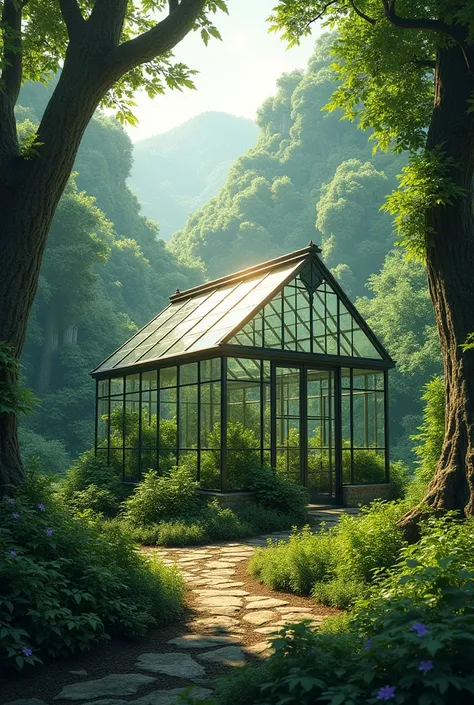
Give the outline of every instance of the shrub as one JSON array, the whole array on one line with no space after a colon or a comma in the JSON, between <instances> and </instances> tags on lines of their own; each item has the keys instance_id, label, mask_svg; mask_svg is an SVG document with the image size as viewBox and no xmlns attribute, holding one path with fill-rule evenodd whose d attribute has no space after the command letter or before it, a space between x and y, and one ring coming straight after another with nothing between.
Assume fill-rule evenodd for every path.
<instances>
[{"instance_id":1,"label":"shrub","mask_svg":"<svg viewBox=\"0 0 474 705\"><path fill-rule=\"evenodd\" d=\"M71 467L58 483L56 491L59 499L75 509L82 510L89 508L95 509L109 516L116 514L122 501L128 492L127 488L123 483L117 473L117 469L112 465L108 465L105 459L94 455L93 449L84 453L75 461ZM92 485L94 489L89 489ZM90 500L91 504L86 503Z\"/></svg>"},{"instance_id":2,"label":"shrub","mask_svg":"<svg viewBox=\"0 0 474 705\"><path fill-rule=\"evenodd\" d=\"M49 500L45 498L48 482L35 475L18 492L16 497L0 499L0 669L21 668L26 664L31 665L48 656L66 656L77 649L87 649L108 636L140 636L153 624L164 623L176 616L182 607L184 586L178 570L166 568L161 562L152 562L138 554L132 539L115 525L100 521L92 514L76 519L49 495Z\"/></svg>"},{"instance_id":3,"label":"shrub","mask_svg":"<svg viewBox=\"0 0 474 705\"><path fill-rule=\"evenodd\" d=\"M173 467L169 475L161 476L154 469L145 474L141 482L135 487L132 495L124 502L123 511L125 518L133 525L146 527L159 521L197 515L199 511L199 500L197 494L198 485L194 480L192 475L185 467Z\"/></svg>"},{"instance_id":4,"label":"shrub","mask_svg":"<svg viewBox=\"0 0 474 705\"><path fill-rule=\"evenodd\" d=\"M404 547L399 560L370 591L367 598L359 601L350 615L327 620L321 629L315 631L302 624L284 628L273 642L276 652L265 663L238 677L219 682L216 690L215 705L230 705L231 701L264 705L312 705L318 702L334 705L363 705L385 701L400 705L471 705L474 692L474 596L474 520L457 523L449 519L430 520L424 525L422 539L417 545Z\"/></svg>"},{"instance_id":5,"label":"shrub","mask_svg":"<svg viewBox=\"0 0 474 705\"><path fill-rule=\"evenodd\" d=\"M301 521L306 512L306 508L309 501L309 495L306 489L300 485L296 484L287 478L268 467L255 467L248 477L247 488L253 492L256 502L265 507L271 508L287 514L292 514Z\"/></svg>"},{"instance_id":6,"label":"shrub","mask_svg":"<svg viewBox=\"0 0 474 705\"><path fill-rule=\"evenodd\" d=\"M312 594L325 604L342 608L346 607L364 592L378 570L390 568L396 561L404 541L402 533L396 523L406 508L403 503L393 503L374 502L370 507L364 508L359 516L343 515L337 526L326 532L312 533L308 527L292 535L288 543L283 542L271 543L267 548L256 551L250 563L250 570L253 576L273 589L294 592L298 594Z\"/></svg>"},{"instance_id":7,"label":"shrub","mask_svg":"<svg viewBox=\"0 0 474 705\"><path fill-rule=\"evenodd\" d=\"M38 462L41 467L54 474L64 473L71 463L71 457L62 441L47 439L41 435L20 424L19 433L19 438L21 453L25 463L29 466L33 463Z\"/></svg>"},{"instance_id":8,"label":"shrub","mask_svg":"<svg viewBox=\"0 0 474 705\"><path fill-rule=\"evenodd\" d=\"M309 594L315 582L323 580L331 573L334 560L331 533L312 533L308 526L300 532L293 532L288 542L269 542L268 547L264 549L257 549L252 556L249 568L252 575L259 580L273 589L284 591L290 591L300 594Z\"/></svg>"}]
</instances>

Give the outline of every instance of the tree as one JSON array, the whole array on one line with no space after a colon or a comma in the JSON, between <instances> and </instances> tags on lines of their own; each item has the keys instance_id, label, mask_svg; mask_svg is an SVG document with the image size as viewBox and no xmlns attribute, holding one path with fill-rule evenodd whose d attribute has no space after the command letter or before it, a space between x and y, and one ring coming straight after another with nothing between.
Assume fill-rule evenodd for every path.
<instances>
[{"instance_id":1,"label":"tree","mask_svg":"<svg viewBox=\"0 0 474 705\"><path fill-rule=\"evenodd\" d=\"M426 263L431 299L434 307L443 360L446 394L446 431L441 456L433 479L423 501L435 510L460 510L466 515L474 515L474 355L461 347L474 328L474 217L472 205L474 160L474 7L469 0L311 0L303 3L293 0L280 0L273 14L273 28L281 30L291 43L310 32L312 24L319 19L338 29L339 37L335 47L337 70L342 83L331 98L330 107L342 107L347 118L358 119L362 129L371 128L376 145L382 149L409 150L412 158L404 170L399 189L390 198L387 208L394 215L401 242L407 246L411 254L423 258ZM422 509L419 505L401 521L408 534L415 538Z\"/></svg>"},{"instance_id":2,"label":"tree","mask_svg":"<svg viewBox=\"0 0 474 705\"><path fill-rule=\"evenodd\" d=\"M199 30L204 41L220 35L210 19L210 13L226 9L224 0L141 0L1 0L2 20L0 26L0 243L2 254L0 265L0 340L17 361L20 356L37 287L42 258L54 212L70 175L83 134L99 104L116 105L120 119L132 120L133 91L141 87L151 96L163 92L165 86L177 88L192 86L190 70L181 63L173 63L172 50L191 30ZM28 79L48 78L61 67L61 72L35 134L22 143L18 137L14 110L22 82ZM0 485L20 482L23 474L18 442L16 415L0 404ZM18 368L11 364L0 367L0 389L14 388L16 384L10 371ZM166 6L169 10L163 19L155 20L156 14L164 12Z\"/></svg>"}]
</instances>

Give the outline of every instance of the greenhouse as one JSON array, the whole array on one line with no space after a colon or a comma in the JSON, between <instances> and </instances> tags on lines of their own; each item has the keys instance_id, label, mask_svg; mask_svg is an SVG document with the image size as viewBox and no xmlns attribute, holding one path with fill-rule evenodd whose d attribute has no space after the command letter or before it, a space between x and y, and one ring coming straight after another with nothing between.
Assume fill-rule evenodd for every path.
<instances>
[{"instance_id":1,"label":"greenhouse","mask_svg":"<svg viewBox=\"0 0 474 705\"><path fill-rule=\"evenodd\" d=\"M193 473L202 490L219 493L246 491L252 471L265 464L308 488L313 502L342 504L346 487L375 486L374 496L382 496L389 479L388 432L388 371L395 364L319 257L320 249L312 243L306 248L171 296L167 307L92 372L97 384L96 430L95 449L129 483L136 483L150 468L164 474L174 465L183 465Z\"/></svg>"}]
</instances>

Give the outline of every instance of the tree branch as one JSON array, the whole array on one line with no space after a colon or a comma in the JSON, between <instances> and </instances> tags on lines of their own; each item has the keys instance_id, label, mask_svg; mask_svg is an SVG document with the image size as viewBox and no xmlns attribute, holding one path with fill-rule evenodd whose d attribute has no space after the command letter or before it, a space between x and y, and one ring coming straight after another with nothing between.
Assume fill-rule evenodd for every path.
<instances>
[{"instance_id":1,"label":"tree branch","mask_svg":"<svg viewBox=\"0 0 474 705\"><path fill-rule=\"evenodd\" d=\"M179 4L179 0L168 0L169 10L170 15L173 12L178 8Z\"/></svg>"},{"instance_id":2,"label":"tree branch","mask_svg":"<svg viewBox=\"0 0 474 705\"><path fill-rule=\"evenodd\" d=\"M449 36L458 42L462 40L462 38L455 28L445 23L441 20L437 20L428 18L405 18L398 15L396 11L396 0L382 0L385 16L394 26L406 29L415 29L433 31L445 34Z\"/></svg>"},{"instance_id":3,"label":"tree branch","mask_svg":"<svg viewBox=\"0 0 474 705\"><path fill-rule=\"evenodd\" d=\"M351 5L358 16L366 21L372 25L376 25L376 20L373 18L367 15L356 6L354 0L349 0Z\"/></svg>"},{"instance_id":4,"label":"tree branch","mask_svg":"<svg viewBox=\"0 0 474 705\"><path fill-rule=\"evenodd\" d=\"M172 50L188 33L193 27L197 18L206 4L206 0L182 0L173 12L147 32L118 46L109 56L106 60L112 73L120 76L134 68Z\"/></svg>"},{"instance_id":5,"label":"tree branch","mask_svg":"<svg viewBox=\"0 0 474 705\"><path fill-rule=\"evenodd\" d=\"M83 29L85 22L78 4L76 0L59 0L59 4L61 13L67 29L69 38L72 39L80 33L81 29Z\"/></svg>"}]
</instances>

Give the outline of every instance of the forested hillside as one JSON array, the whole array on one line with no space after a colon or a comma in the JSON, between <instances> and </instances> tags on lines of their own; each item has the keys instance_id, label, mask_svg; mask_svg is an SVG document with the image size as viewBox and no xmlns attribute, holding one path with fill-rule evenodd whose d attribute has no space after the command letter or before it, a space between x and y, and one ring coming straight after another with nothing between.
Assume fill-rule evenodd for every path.
<instances>
[{"instance_id":1,"label":"forested hillside","mask_svg":"<svg viewBox=\"0 0 474 705\"><path fill-rule=\"evenodd\" d=\"M138 201L126 184L132 164L132 143L124 131L114 120L98 115L92 121L85 134L68 188L61 200L54 219L41 272L41 280L22 361L27 384L32 387L39 401L33 414L24 421L22 431L23 455L47 457L46 465L57 471L68 464L70 455L75 455L91 444L93 438L94 384L88 374L91 369L166 304L171 291L196 284L202 277L200 272L180 264L159 237L158 226L141 215ZM29 84L24 88L18 113L20 134L27 134L40 117L50 90L39 84Z\"/></svg>"},{"instance_id":2,"label":"forested hillside","mask_svg":"<svg viewBox=\"0 0 474 705\"><path fill-rule=\"evenodd\" d=\"M250 120L223 113L206 112L171 130L134 143L132 168L129 181L131 189L138 197L146 216L160 223L160 235L168 240L174 232L183 227L188 216L214 196L224 184L228 173L235 159L255 143L259 128Z\"/></svg>"},{"instance_id":3,"label":"forested hillside","mask_svg":"<svg viewBox=\"0 0 474 705\"><path fill-rule=\"evenodd\" d=\"M258 113L259 136L256 145L237 160L219 194L189 218L184 229L173 235L168 248L184 263L203 262L209 277L215 277L307 245L311 239L321 245L325 262L334 272L347 292L358 304L376 332L381 336L398 365L392 376L391 418L393 455L410 460L412 442L409 438L420 421L420 390L433 374L440 371L441 365L432 309L427 289L424 266L411 263L407 266L400 250L388 255L395 245L391 217L380 209L386 197L396 186L396 176L406 161L403 154L375 152L368 134L349 121L341 121L339 112L323 111L336 87L329 52L332 38L327 35L318 40L307 71L282 75L276 95L264 102Z\"/></svg>"}]
</instances>

